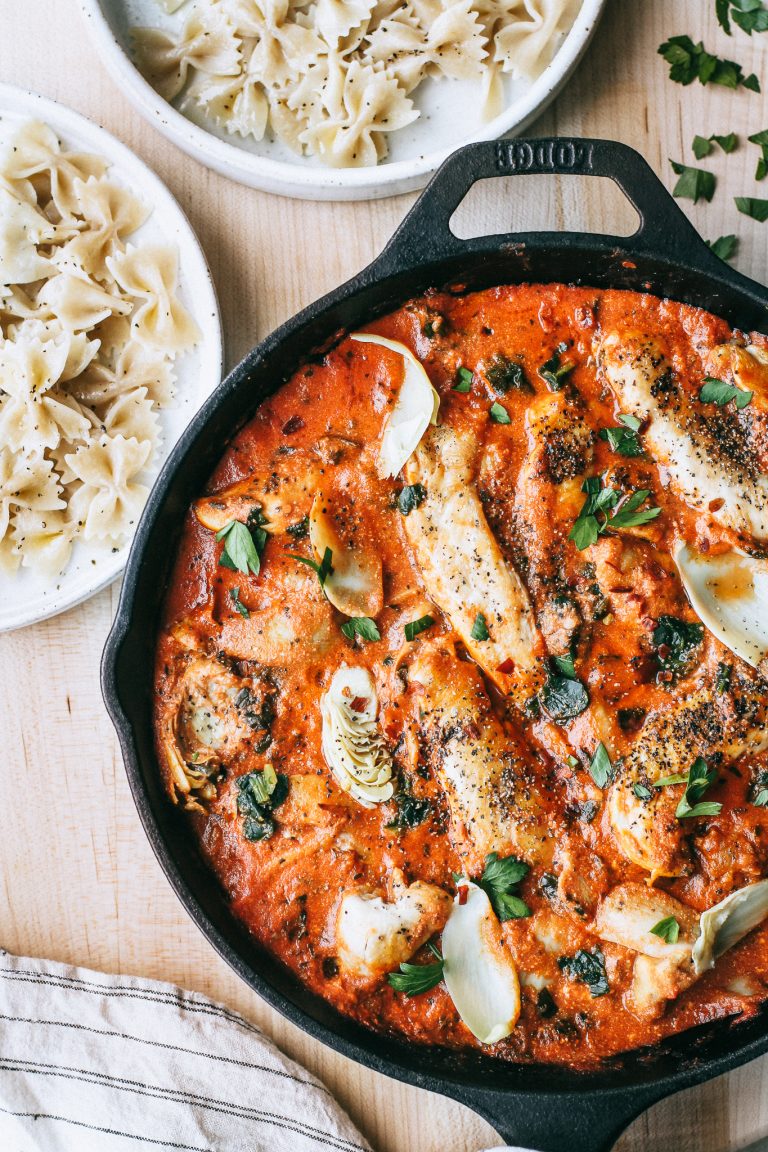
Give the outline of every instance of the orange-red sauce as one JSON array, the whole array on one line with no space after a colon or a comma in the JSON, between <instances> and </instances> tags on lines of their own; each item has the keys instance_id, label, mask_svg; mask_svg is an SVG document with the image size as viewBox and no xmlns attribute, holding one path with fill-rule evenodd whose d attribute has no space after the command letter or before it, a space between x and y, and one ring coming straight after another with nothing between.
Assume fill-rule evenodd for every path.
<instances>
[{"instance_id":1,"label":"orange-red sauce","mask_svg":"<svg viewBox=\"0 0 768 1152\"><path fill-rule=\"evenodd\" d=\"M360 546L378 549L384 565L384 608L377 618L380 642L348 641L340 632L344 617L325 603L316 577L288 554L310 556L309 543L299 535L269 533L257 577L220 566L221 544L189 511L166 601L165 627L158 639L156 710L159 728L174 707L174 671L187 656L172 628L184 620L201 653L226 653L234 675L262 675L258 660L248 660L248 629L283 612L327 624L322 644L298 643L293 659L270 666L268 687L275 705L268 746L257 752L262 730L226 764L213 796L190 816L190 829L237 915L269 950L337 1009L374 1029L448 1047L479 1046L460 1020L443 984L410 1000L381 981L356 980L343 970L336 955L334 924L341 892L359 887L385 891L393 869L453 891L452 873L461 867L451 839L451 817L440 787L419 749L413 697L399 671L409 656L402 625L429 610L437 624L410 647L450 635L450 624L431 603L406 542L396 498L404 482L377 478L373 464L382 426L398 388L397 359L385 350L344 339L321 360L303 367L266 403L228 448L208 487L213 494L253 474L268 478L293 458L299 471L321 444L321 474L342 483ZM615 761L627 754L647 713L684 697L691 685L660 681L647 636L660 612L695 621L668 554L674 533L713 551L730 541L710 520L685 506L647 456L618 457L596 433L617 423L618 408L596 370L592 342L599 327L641 328L657 335L679 377L695 390L704 382L703 352L735 337L724 321L693 308L635 293L537 285L494 289L461 297L429 293L366 328L407 344L419 356L441 398L440 421L479 434L484 449L477 482L491 526L509 563L519 571L557 580L559 588L587 597L596 581L587 556L566 539L572 523L555 523L546 500L540 504L537 542L522 534L514 487L528 448L524 415L533 398L549 388L537 371L563 340L575 365L565 388L585 402L595 436L589 474L609 472L629 491L647 487L662 513L646 530L618 534L616 547L638 546L640 574L617 580L611 594L633 598L624 620L597 613L577 645L576 670L592 697L589 713L562 725L565 752L593 748L592 709L600 709ZM611 991L600 998L562 972L557 958L599 942L577 918L557 917L558 949L549 953L531 931L537 917L554 916L534 867L519 890L535 916L505 923L505 937L520 970L546 979L556 1011L542 1016L535 986L524 986L522 1016L513 1033L491 1050L502 1059L591 1065L608 1054L646 1044L721 1015L754 1013L768 987L768 930L756 931L654 1020L639 1019L625 1004L634 955L618 945L602 944ZM397 768L415 797L431 801L431 817L412 829L393 831L394 802L366 810L342 795L321 755L319 698L343 661L373 669L382 707L381 719ZM768 857L768 813L750 802L751 782L768 763L764 754L729 765L707 797L723 802L721 815L691 823L692 868L687 876L658 883L699 911L765 874ZM585 768L554 752L538 718L512 711L491 688L494 709L520 734L546 800L556 840L569 844L587 872L598 862L603 893L622 880L648 878L618 852L601 798ZM327 804L315 821L291 824L291 808L275 809L276 833L260 843L245 840L235 802L237 776L268 763L287 776L314 775L322 779ZM533 390L496 394L477 370L469 393L454 392L458 367L475 368L498 353L518 359ZM712 667L732 656L707 633L702 661ZM286 603L283 576L302 570L296 603ZM509 425L491 422L488 408L496 400L510 413ZM311 484L297 505L296 522L309 512L313 492ZM234 587L251 618L246 622L230 596ZM335 456L327 437L340 437Z\"/></svg>"}]
</instances>

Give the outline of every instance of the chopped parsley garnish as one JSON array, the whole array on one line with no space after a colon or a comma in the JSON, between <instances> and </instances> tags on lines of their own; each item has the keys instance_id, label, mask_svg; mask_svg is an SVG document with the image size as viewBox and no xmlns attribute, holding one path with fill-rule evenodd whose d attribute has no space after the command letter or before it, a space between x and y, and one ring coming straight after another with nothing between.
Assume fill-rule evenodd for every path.
<instances>
[{"instance_id":1,"label":"chopped parsley garnish","mask_svg":"<svg viewBox=\"0 0 768 1152\"><path fill-rule=\"evenodd\" d=\"M768 807L768 771L764 770L758 773L755 781L751 790L751 800L752 804L758 807Z\"/></svg>"},{"instance_id":2,"label":"chopped parsley garnish","mask_svg":"<svg viewBox=\"0 0 768 1152\"><path fill-rule=\"evenodd\" d=\"M586 478L581 489L588 496L568 536L580 551L596 542L599 536L610 529L630 527L645 524L655 519L660 513L660 507L641 509L640 505L651 495L650 490L641 489L628 496L622 496L617 489L603 487L603 476Z\"/></svg>"},{"instance_id":3,"label":"chopped parsley garnish","mask_svg":"<svg viewBox=\"0 0 768 1152\"><path fill-rule=\"evenodd\" d=\"M707 241L708 245L714 254L722 260L727 261L731 259L734 255L738 246L738 239L736 235L732 234L719 237L713 241Z\"/></svg>"},{"instance_id":4,"label":"chopped parsley garnish","mask_svg":"<svg viewBox=\"0 0 768 1152\"><path fill-rule=\"evenodd\" d=\"M319 563L312 559L294 554L288 554L292 558L311 568L317 575L320 585L323 589L328 576L332 574L334 570L332 564L332 550L326 546L321 562Z\"/></svg>"},{"instance_id":5,"label":"chopped parsley garnish","mask_svg":"<svg viewBox=\"0 0 768 1152\"><path fill-rule=\"evenodd\" d=\"M721 694L729 690L731 681L732 670L732 666L723 662L718 663L715 687L716 693Z\"/></svg>"},{"instance_id":6,"label":"chopped parsley garnish","mask_svg":"<svg viewBox=\"0 0 768 1152\"><path fill-rule=\"evenodd\" d=\"M768 31L768 11L765 7L762 0L716 0L716 13L719 24L727 34L731 35L730 19L750 36L754 32L758 33Z\"/></svg>"},{"instance_id":7,"label":"chopped parsley garnish","mask_svg":"<svg viewBox=\"0 0 768 1152\"><path fill-rule=\"evenodd\" d=\"M650 800L653 794L651 790L646 786L638 782L633 784L633 791L636 797L641 800L646 801Z\"/></svg>"},{"instance_id":8,"label":"chopped parsley garnish","mask_svg":"<svg viewBox=\"0 0 768 1152\"><path fill-rule=\"evenodd\" d=\"M497 354L484 369L484 374L490 386L496 391L505 395L511 389L530 392L532 389L521 364L505 356Z\"/></svg>"},{"instance_id":9,"label":"chopped parsley garnish","mask_svg":"<svg viewBox=\"0 0 768 1152\"><path fill-rule=\"evenodd\" d=\"M734 89L741 86L756 92L760 91L759 81L755 73L745 76L740 65L732 61L719 58L707 52L701 41L696 44L686 35L672 37L659 46L658 52L670 66L669 78L673 81L687 86L697 79L704 85L711 83Z\"/></svg>"},{"instance_id":10,"label":"chopped parsley garnish","mask_svg":"<svg viewBox=\"0 0 768 1152\"><path fill-rule=\"evenodd\" d=\"M764 130L748 137L749 141L757 145L761 148L761 155L758 161L755 174L755 179L759 181L763 180L768 173L768 130Z\"/></svg>"},{"instance_id":11,"label":"chopped parsley garnish","mask_svg":"<svg viewBox=\"0 0 768 1152\"><path fill-rule=\"evenodd\" d=\"M548 384L552 391L558 391L562 389L566 379L575 368L575 364L572 360L562 362L561 357L568 349L568 343L560 342L550 359L545 362L538 370L540 376Z\"/></svg>"},{"instance_id":12,"label":"chopped parsley garnish","mask_svg":"<svg viewBox=\"0 0 768 1152\"><path fill-rule=\"evenodd\" d=\"M538 697L545 712L554 720L566 720L575 718L589 706L589 695L586 688L576 676L572 656L566 657L554 657L548 664L546 681Z\"/></svg>"},{"instance_id":13,"label":"chopped parsley garnish","mask_svg":"<svg viewBox=\"0 0 768 1152\"><path fill-rule=\"evenodd\" d=\"M676 944L679 937L680 926L675 916L671 915L657 922L649 931L669 944Z\"/></svg>"},{"instance_id":14,"label":"chopped parsley garnish","mask_svg":"<svg viewBox=\"0 0 768 1152\"><path fill-rule=\"evenodd\" d=\"M428 799L418 799L409 792L404 790L397 793L394 798L397 808L397 814L394 820L386 824L386 829L401 831L416 827L425 821L431 815L432 805Z\"/></svg>"},{"instance_id":15,"label":"chopped parsley garnish","mask_svg":"<svg viewBox=\"0 0 768 1152\"><path fill-rule=\"evenodd\" d=\"M759 222L765 222L768 218L768 199L760 199L745 197L735 197L735 203L738 211Z\"/></svg>"},{"instance_id":16,"label":"chopped parsley garnish","mask_svg":"<svg viewBox=\"0 0 768 1152\"><path fill-rule=\"evenodd\" d=\"M692 143L692 150L697 160L701 159L711 154L716 143L727 155L734 151L738 143L738 137L734 132L727 135L712 135L708 137L704 137L696 135Z\"/></svg>"},{"instance_id":17,"label":"chopped parsley garnish","mask_svg":"<svg viewBox=\"0 0 768 1152\"><path fill-rule=\"evenodd\" d=\"M658 618L658 622L652 633L652 641L659 664L664 672L684 673L691 665L703 640L704 626L698 623L689 623L672 616L663 614Z\"/></svg>"},{"instance_id":18,"label":"chopped parsley garnish","mask_svg":"<svg viewBox=\"0 0 768 1152\"><path fill-rule=\"evenodd\" d=\"M705 170L692 167L670 160L673 169L679 178L672 192L673 197L689 199L696 203L701 199L710 202L714 194L716 183L716 178L714 174Z\"/></svg>"},{"instance_id":19,"label":"chopped parsley garnish","mask_svg":"<svg viewBox=\"0 0 768 1152\"><path fill-rule=\"evenodd\" d=\"M231 521L216 533L216 541L224 541L224 548L219 561L220 565L246 574L251 573L258 575L260 568L260 559L266 543L267 534L262 525L266 522L260 508L255 507L249 515L246 524L236 520Z\"/></svg>"},{"instance_id":20,"label":"chopped parsley garnish","mask_svg":"<svg viewBox=\"0 0 768 1152\"><path fill-rule=\"evenodd\" d=\"M484 871L478 883L487 894L499 921L503 922L512 919L524 918L531 915L529 907L516 893L516 888L529 872L529 864L513 856L500 858L495 851L486 856Z\"/></svg>"},{"instance_id":21,"label":"chopped parsley garnish","mask_svg":"<svg viewBox=\"0 0 768 1152\"><path fill-rule=\"evenodd\" d=\"M456 381L452 390L458 393L465 394L470 392L473 378L473 372L465 367L459 367L456 374Z\"/></svg>"},{"instance_id":22,"label":"chopped parsley garnish","mask_svg":"<svg viewBox=\"0 0 768 1152\"><path fill-rule=\"evenodd\" d=\"M559 967L573 980L579 980L586 984L592 996L596 998L609 992L610 988L607 977L604 953L597 947L592 951L578 950L573 957L559 957L558 962Z\"/></svg>"},{"instance_id":23,"label":"chopped parsley garnish","mask_svg":"<svg viewBox=\"0 0 768 1152\"><path fill-rule=\"evenodd\" d=\"M246 619L248 619L250 614L248 608L244 605L240 599L240 587L233 587L230 591L229 595L234 607L239 614Z\"/></svg>"},{"instance_id":24,"label":"chopped parsley garnish","mask_svg":"<svg viewBox=\"0 0 768 1152\"><path fill-rule=\"evenodd\" d=\"M434 625L435 622L433 617L428 614L416 620L405 624L404 628L405 638L408 641L412 641L419 635Z\"/></svg>"},{"instance_id":25,"label":"chopped parsley garnish","mask_svg":"<svg viewBox=\"0 0 768 1152\"><path fill-rule=\"evenodd\" d=\"M288 777L281 773L276 773L272 765L267 765L263 770L246 773L238 778L237 811L244 817L242 831L246 839L253 841L268 839L275 832L275 823L272 817L273 810L283 803L288 793Z\"/></svg>"},{"instance_id":26,"label":"chopped parsley garnish","mask_svg":"<svg viewBox=\"0 0 768 1152\"><path fill-rule=\"evenodd\" d=\"M489 410L489 414L492 421L501 425L508 425L511 421L509 414L505 408L499 402L494 402Z\"/></svg>"},{"instance_id":27,"label":"chopped parsley garnish","mask_svg":"<svg viewBox=\"0 0 768 1152\"><path fill-rule=\"evenodd\" d=\"M707 377L699 393L699 399L704 403L712 403L722 406L734 399L737 410L745 408L751 402L754 392L742 389L719 379Z\"/></svg>"},{"instance_id":28,"label":"chopped parsley garnish","mask_svg":"<svg viewBox=\"0 0 768 1152\"><path fill-rule=\"evenodd\" d=\"M613 766L610 757L604 744L600 742L597 747L589 765L589 771L595 784L601 789L604 789L612 779L613 771Z\"/></svg>"},{"instance_id":29,"label":"chopped parsley garnish","mask_svg":"<svg viewBox=\"0 0 768 1152\"><path fill-rule=\"evenodd\" d=\"M348 639L353 640L357 634L364 640L372 642L380 640L381 638L378 628L374 620L368 617L353 617L345 621L341 626L341 632Z\"/></svg>"},{"instance_id":30,"label":"chopped parsley garnish","mask_svg":"<svg viewBox=\"0 0 768 1152\"><path fill-rule=\"evenodd\" d=\"M654 785L657 789L681 784L685 784L685 792L678 805L675 814L678 820L704 816L716 815L722 810L722 804L717 802L702 802L702 798L711 785L717 781L717 771L710 767L702 757L697 757L686 774L674 774L659 780Z\"/></svg>"},{"instance_id":31,"label":"chopped parsley garnish","mask_svg":"<svg viewBox=\"0 0 768 1152\"><path fill-rule=\"evenodd\" d=\"M388 973L388 982L395 990L401 992L410 997L422 994L436 987L442 979L444 963L443 958L433 944L429 943L428 948L436 958L435 962L423 965L417 965L404 962L400 964L399 972Z\"/></svg>"},{"instance_id":32,"label":"chopped parsley garnish","mask_svg":"<svg viewBox=\"0 0 768 1152\"><path fill-rule=\"evenodd\" d=\"M399 494L397 502L399 510L403 516L406 516L412 511L420 506L427 494L426 488L420 482L412 485L405 485Z\"/></svg>"},{"instance_id":33,"label":"chopped parsley garnish","mask_svg":"<svg viewBox=\"0 0 768 1152\"><path fill-rule=\"evenodd\" d=\"M470 634L473 639L477 641L486 641L490 638L490 634L487 625L486 619L483 613L477 613Z\"/></svg>"},{"instance_id":34,"label":"chopped parsley garnish","mask_svg":"<svg viewBox=\"0 0 768 1152\"><path fill-rule=\"evenodd\" d=\"M641 421L630 414L620 414L618 418L621 426L605 428L600 430L599 437L608 443L611 449L618 454L627 457L635 457L643 454L643 450L638 437Z\"/></svg>"}]
</instances>

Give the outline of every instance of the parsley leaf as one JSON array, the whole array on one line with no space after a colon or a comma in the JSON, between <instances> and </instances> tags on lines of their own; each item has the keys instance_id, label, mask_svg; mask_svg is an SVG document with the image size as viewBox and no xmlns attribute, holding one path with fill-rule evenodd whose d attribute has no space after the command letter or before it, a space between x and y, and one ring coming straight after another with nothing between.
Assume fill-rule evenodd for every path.
<instances>
[{"instance_id":1,"label":"parsley leaf","mask_svg":"<svg viewBox=\"0 0 768 1152\"><path fill-rule=\"evenodd\" d=\"M699 399L704 403L713 403L721 407L734 399L738 411L744 408L751 402L754 392L745 390L721 380L708 377L699 393Z\"/></svg>"},{"instance_id":2,"label":"parsley leaf","mask_svg":"<svg viewBox=\"0 0 768 1152\"><path fill-rule=\"evenodd\" d=\"M380 640L381 636L377 626L374 620L368 617L353 617L341 624L341 632L348 639L353 640L357 634L364 640L374 642Z\"/></svg>"},{"instance_id":3,"label":"parsley leaf","mask_svg":"<svg viewBox=\"0 0 768 1152\"><path fill-rule=\"evenodd\" d=\"M715 685L715 690L719 695L729 690L730 686L732 670L732 666L723 662L718 663L716 680Z\"/></svg>"},{"instance_id":4,"label":"parsley leaf","mask_svg":"<svg viewBox=\"0 0 768 1152\"><path fill-rule=\"evenodd\" d=\"M768 771L764 770L759 772L751 790L751 800L752 804L758 807L768 807Z\"/></svg>"},{"instance_id":5,"label":"parsley leaf","mask_svg":"<svg viewBox=\"0 0 768 1152\"><path fill-rule=\"evenodd\" d=\"M719 58L707 52L701 41L696 44L687 35L671 37L659 47L658 52L670 66L669 79L687 86L697 79L702 84L712 83L734 89L740 85L756 92L760 91L758 78L753 73L745 77L741 66L735 62Z\"/></svg>"},{"instance_id":6,"label":"parsley leaf","mask_svg":"<svg viewBox=\"0 0 768 1152\"><path fill-rule=\"evenodd\" d=\"M244 605L240 599L240 587L232 587L229 594L234 607L240 615L246 619L248 619L250 614L248 608Z\"/></svg>"},{"instance_id":7,"label":"parsley leaf","mask_svg":"<svg viewBox=\"0 0 768 1152\"><path fill-rule=\"evenodd\" d=\"M266 542L267 534L261 525L263 521L260 509L254 509L248 519L248 524L235 520L231 521L216 533L216 541L224 541L224 548L219 561L220 565L245 574L252 573L258 576L260 569L260 557ZM251 527L251 521L255 513L257 514Z\"/></svg>"},{"instance_id":8,"label":"parsley leaf","mask_svg":"<svg viewBox=\"0 0 768 1152\"><path fill-rule=\"evenodd\" d=\"M545 362L538 370L539 376L546 381L553 392L561 390L567 377L575 369L575 363L571 361L562 362L561 357L568 349L567 343L561 342L557 347L550 359Z\"/></svg>"},{"instance_id":9,"label":"parsley leaf","mask_svg":"<svg viewBox=\"0 0 768 1152\"><path fill-rule=\"evenodd\" d=\"M638 432L642 422L633 416L621 414L618 418L621 426L601 429L599 433L600 438L608 443L611 449L618 454L628 457L635 457L643 454L643 449L638 437Z\"/></svg>"},{"instance_id":10,"label":"parsley leaf","mask_svg":"<svg viewBox=\"0 0 768 1152\"><path fill-rule=\"evenodd\" d=\"M677 774L664 778L656 782L655 787L660 788L682 784L685 784L685 792L677 807L675 814L678 820L710 815L716 815L722 810L722 804L717 802L701 802L704 795L709 788L717 779L717 771L709 766L702 757L698 757L693 763L685 776Z\"/></svg>"},{"instance_id":11,"label":"parsley leaf","mask_svg":"<svg viewBox=\"0 0 768 1152\"><path fill-rule=\"evenodd\" d=\"M575 718L589 706L589 695L587 689L576 676L572 657L553 657L547 668L547 679L539 694L540 705L553 720L566 720Z\"/></svg>"},{"instance_id":12,"label":"parsley leaf","mask_svg":"<svg viewBox=\"0 0 768 1152\"><path fill-rule=\"evenodd\" d=\"M317 575L322 589L328 577L334 570L332 564L332 550L326 546L321 562L319 563L312 559L294 554L287 554L292 558L313 569Z\"/></svg>"},{"instance_id":13,"label":"parsley leaf","mask_svg":"<svg viewBox=\"0 0 768 1152\"><path fill-rule=\"evenodd\" d=\"M654 507L640 510L640 506L651 495L650 490L640 490L632 493L609 518L608 526L614 528L624 528L642 525L655 519L660 513L660 508Z\"/></svg>"},{"instance_id":14,"label":"parsley leaf","mask_svg":"<svg viewBox=\"0 0 768 1152\"><path fill-rule=\"evenodd\" d=\"M470 392L473 376L473 372L465 367L459 367L456 374L456 382L453 387L453 391L458 393L465 394Z\"/></svg>"},{"instance_id":15,"label":"parsley leaf","mask_svg":"<svg viewBox=\"0 0 768 1152\"><path fill-rule=\"evenodd\" d=\"M673 169L679 178L672 192L673 197L690 199L696 204L701 198L708 202L712 200L716 185L716 178L714 174L705 170L684 165L674 161L670 160Z\"/></svg>"},{"instance_id":16,"label":"parsley leaf","mask_svg":"<svg viewBox=\"0 0 768 1152\"><path fill-rule=\"evenodd\" d=\"M768 30L768 11L761 0L716 0L716 10L718 21L727 34L731 34L728 9L730 5L730 17L737 26L751 36L752 32L762 33Z\"/></svg>"},{"instance_id":17,"label":"parsley leaf","mask_svg":"<svg viewBox=\"0 0 768 1152\"><path fill-rule=\"evenodd\" d=\"M713 151L713 145L710 139L697 135L693 138L692 149L696 159L700 160L708 156Z\"/></svg>"},{"instance_id":18,"label":"parsley leaf","mask_svg":"<svg viewBox=\"0 0 768 1152\"><path fill-rule=\"evenodd\" d=\"M711 135L710 140L718 144L722 151L728 154L732 153L736 148L738 143L738 135L732 132L726 135Z\"/></svg>"},{"instance_id":19,"label":"parsley leaf","mask_svg":"<svg viewBox=\"0 0 768 1152\"><path fill-rule=\"evenodd\" d=\"M237 787L238 791L236 804L238 813L244 817L242 830L244 837L250 841L258 841L267 839L275 832L275 823L272 817L273 810L283 803L288 793L289 786L288 777L281 773L276 773L272 765L267 765L263 770L246 773L237 779Z\"/></svg>"},{"instance_id":20,"label":"parsley leaf","mask_svg":"<svg viewBox=\"0 0 768 1152\"><path fill-rule=\"evenodd\" d=\"M591 953L580 949L571 957L559 957L558 962L559 967L569 975L571 979L581 981L587 985L592 996L596 998L609 992L610 988L607 977L604 953L597 947Z\"/></svg>"},{"instance_id":21,"label":"parsley leaf","mask_svg":"<svg viewBox=\"0 0 768 1152\"><path fill-rule=\"evenodd\" d=\"M431 627L435 622L433 617L428 614L416 620L405 624L404 629L405 639L412 642L417 636Z\"/></svg>"},{"instance_id":22,"label":"parsley leaf","mask_svg":"<svg viewBox=\"0 0 768 1152\"><path fill-rule=\"evenodd\" d=\"M735 197L735 203L739 212L762 223L768 220L768 199L761 199L745 197Z\"/></svg>"},{"instance_id":23,"label":"parsley leaf","mask_svg":"<svg viewBox=\"0 0 768 1152\"><path fill-rule=\"evenodd\" d=\"M442 979L444 963L443 958L431 942L428 947L437 960L433 963L421 965L402 962L399 971L389 973L387 978L390 985L397 991L401 992L410 997L422 994L436 987Z\"/></svg>"},{"instance_id":24,"label":"parsley leaf","mask_svg":"<svg viewBox=\"0 0 768 1152\"><path fill-rule=\"evenodd\" d=\"M653 794L651 790L646 786L636 781L633 785L633 792L636 797L644 801L647 801L651 799Z\"/></svg>"},{"instance_id":25,"label":"parsley leaf","mask_svg":"<svg viewBox=\"0 0 768 1152\"><path fill-rule=\"evenodd\" d=\"M714 254L724 261L730 260L735 253L738 245L738 238L733 234L718 237L713 241L707 241L708 245Z\"/></svg>"},{"instance_id":26,"label":"parsley leaf","mask_svg":"<svg viewBox=\"0 0 768 1152\"><path fill-rule=\"evenodd\" d=\"M529 872L529 864L513 856L500 858L495 851L486 856L484 871L479 883L488 896L498 918L502 922L512 919L523 918L531 915L530 909L514 890Z\"/></svg>"},{"instance_id":27,"label":"parsley leaf","mask_svg":"<svg viewBox=\"0 0 768 1152\"><path fill-rule=\"evenodd\" d=\"M483 613L477 613L470 634L473 639L479 641L487 641L490 637L487 625L486 619Z\"/></svg>"},{"instance_id":28,"label":"parsley leaf","mask_svg":"<svg viewBox=\"0 0 768 1152\"><path fill-rule=\"evenodd\" d=\"M624 498L614 489L603 486L603 476L586 478L581 489L588 496L568 536L580 551L596 542L599 536L612 528L624 528L645 524L655 519L661 512L659 507L640 508L650 494L650 490L641 489Z\"/></svg>"},{"instance_id":29,"label":"parsley leaf","mask_svg":"<svg viewBox=\"0 0 768 1152\"><path fill-rule=\"evenodd\" d=\"M490 416L492 421L501 425L510 425L511 419L507 411L502 405L497 402L494 402L489 411Z\"/></svg>"},{"instance_id":30,"label":"parsley leaf","mask_svg":"<svg viewBox=\"0 0 768 1152\"><path fill-rule=\"evenodd\" d=\"M680 926L676 918L672 915L661 920L650 929L650 932L666 942L670 944L676 944L679 937Z\"/></svg>"},{"instance_id":31,"label":"parsley leaf","mask_svg":"<svg viewBox=\"0 0 768 1152\"><path fill-rule=\"evenodd\" d=\"M400 491L397 502L399 510L403 516L406 516L412 511L420 506L427 494L426 488L420 482L412 485L407 485Z\"/></svg>"},{"instance_id":32,"label":"parsley leaf","mask_svg":"<svg viewBox=\"0 0 768 1152\"><path fill-rule=\"evenodd\" d=\"M589 765L589 771L595 784L603 790L611 780L613 773L613 766L606 748L604 744L600 742L597 747Z\"/></svg>"}]
</instances>

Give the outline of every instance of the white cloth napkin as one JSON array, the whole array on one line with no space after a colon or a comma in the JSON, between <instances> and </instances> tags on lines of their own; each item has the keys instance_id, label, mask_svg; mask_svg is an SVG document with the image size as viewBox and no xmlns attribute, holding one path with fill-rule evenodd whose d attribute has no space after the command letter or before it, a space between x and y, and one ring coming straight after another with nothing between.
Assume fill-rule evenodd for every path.
<instances>
[{"instance_id":1,"label":"white cloth napkin","mask_svg":"<svg viewBox=\"0 0 768 1152\"><path fill-rule=\"evenodd\" d=\"M173 986L131 977L117 977L51 962L17 957L0 951L0 1148L5 1152L284 1152L370 1152L370 1147L321 1083L281 1053L256 1027L221 1005Z\"/></svg>"}]
</instances>

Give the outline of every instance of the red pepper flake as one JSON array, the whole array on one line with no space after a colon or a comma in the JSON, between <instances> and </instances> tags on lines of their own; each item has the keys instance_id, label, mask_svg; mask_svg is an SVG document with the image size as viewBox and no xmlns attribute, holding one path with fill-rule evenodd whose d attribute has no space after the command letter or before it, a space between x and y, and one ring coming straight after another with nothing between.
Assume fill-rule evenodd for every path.
<instances>
[{"instance_id":1,"label":"red pepper flake","mask_svg":"<svg viewBox=\"0 0 768 1152\"><path fill-rule=\"evenodd\" d=\"M720 510L724 505L726 501L722 498L718 498L711 501L708 506L710 511L714 513Z\"/></svg>"},{"instance_id":2,"label":"red pepper flake","mask_svg":"<svg viewBox=\"0 0 768 1152\"><path fill-rule=\"evenodd\" d=\"M510 658L506 658L495 670L506 675L510 674L514 671L515 665L514 661Z\"/></svg>"},{"instance_id":3,"label":"red pepper flake","mask_svg":"<svg viewBox=\"0 0 768 1152\"><path fill-rule=\"evenodd\" d=\"M666 644L661 644L658 648L658 655L661 660L667 660L671 653L670 647Z\"/></svg>"},{"instance_id":4,"label":"red pepper flake","mask_svg":"<svg viewBox=\"0 0 768 1152\"><path fill-rule=\"evenodd\" d=\"M366 708L368 701L366 697L356 696L351 702L349 706L352 711L361 712Z\"/></svg>"},{"instance_id":5,"label":"red pepper flake","mask_svg":"<svg viewBox=\"0 0 768 1152\"><path fill-rule=\"evenodd\" d=\"M294 415L282 426L282 433L285 435L289 435L299 431L305 427L304 421L299 415Z\"/></svg>"},{"instance_id":6,"label":"red pepper flake","mask_svg":"<svg viewBox=\"0 0 768 1152\"><path fill-rule=\"evenodd\" d=\"M468 898L468 885L460 885L457 890L458 896L458 901L459 905L466 905Z\"/></svg>"}]
</instances>

